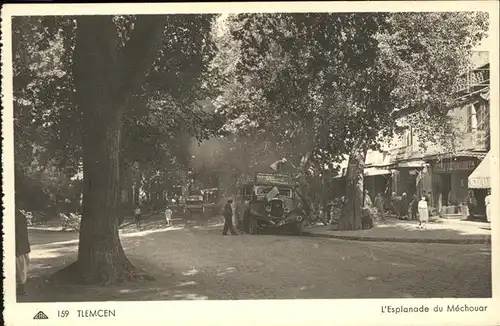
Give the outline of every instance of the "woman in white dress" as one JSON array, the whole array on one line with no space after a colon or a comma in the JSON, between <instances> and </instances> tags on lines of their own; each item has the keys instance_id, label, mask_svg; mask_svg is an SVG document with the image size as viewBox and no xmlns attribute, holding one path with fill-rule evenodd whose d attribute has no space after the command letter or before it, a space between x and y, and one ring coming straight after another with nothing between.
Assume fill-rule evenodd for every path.
<instances>
[{"instance_id":1,"label":"woman in white dress","mask_svg":"<svg viewBox=\"0 0 500 326\"><path fill-rule=\"evenodd\" d=\"M423 229L425 225L428 221L429 220L429 216L428 205L426 200L425 197L422 197L418 204L419 226L417 227Z\"/></svg>"},{"instance_id":2,"label":"woman in white dress","mask_svg":"<svg viewBox=\"0 0 500 326\"><path fill-rule=\"evenodd\" d=\"M486 215L488 223L489 222L491 222L492 213L491 210L491 190L488 190L488 194L485 198Z\"/></svg>"}]
</instances>

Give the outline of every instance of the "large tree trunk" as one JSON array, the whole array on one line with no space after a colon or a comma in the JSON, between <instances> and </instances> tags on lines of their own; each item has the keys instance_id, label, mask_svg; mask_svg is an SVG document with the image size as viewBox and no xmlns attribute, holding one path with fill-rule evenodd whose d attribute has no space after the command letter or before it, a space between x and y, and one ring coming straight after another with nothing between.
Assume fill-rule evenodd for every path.
<instances>
[{"instance_id":1,"label":"large tree trunk","mask_svg":"<svg viewBox=\"0 0 500 326\"><path fill-rule=\"evenodd\" d=\"M84 183L83 192L83 210L80 234L78 260L59 274L74 280L86 283L100 283L108 284L133 279L144 274L133 267L126 257L121 244L118 231L118 213L120 198L120 153L124 110L131 95L142 82L148 67L153 62L164 25L159 18L137 20L130 42L120 53L117 46L117 30L112 20L112 16L80 16L77 22L74 75L77 105L84 115L83 160Z\"/></svg>"},{"instance_id":2,"label":"large tree trunk","mask_svg":"<svg viewBox=\"0 0 500 326\"><path fill-rule=\"evenodd\" d=\"M362 228L362 215L364 179L363 175L366 155L368 150L361 148L350 155L346 178L347 178L345 196L345 201L341 213L338 229L341 230L358 230Z\"/></svg>"},{"instance_id":3,"label":"large tree trunk","mask_svg":"<svg viewBox=\"0 0 500 326\"><path fill-rule=\"evenodd\" d=\"M305 213L310 219L312 215L316 214L315 208L313 204L313 201L309 193L309 188L307 181L307 169L310 167L312 152L307 152L301 159L299 166L297 167L298 175L295 180L298 182L299 186L297 190L297 194L301 199L304 205Z\"/></svg>"}]
</instances>

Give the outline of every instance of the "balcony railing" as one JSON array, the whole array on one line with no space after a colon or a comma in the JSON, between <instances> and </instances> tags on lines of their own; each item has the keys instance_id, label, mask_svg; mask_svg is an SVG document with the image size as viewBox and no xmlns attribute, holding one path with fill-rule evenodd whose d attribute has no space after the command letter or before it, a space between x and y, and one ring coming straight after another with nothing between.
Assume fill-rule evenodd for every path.
<instances>
[{"instance_id":1,"label":"balcony railing","mask_svg":"<svg viewBox=\"0 0 500 326\"><path fill-rule=\"evenodd\" d=\"M489 86L490 74L489 66L486 68L480 68L469 72L460 77L458 81L457 89L457 93L466 93L475 91L481 88Z\"/></svg>"},{"instance_id":2,"label":"balcony railing","mask_svg":"<svg viewBox=\"0 0 500 326\"><path fill-rule=\"evenodd\" d=\"M413 145L389 149L388 152L390 156L390 160L389 161L393 163L399 161L408 160L416 158L422 158L426 156L430 156L450 152L439 144L429 144L424 151L418 144L413 144ZM473 132L464 134L461 139L457 139L456 148L457 151L474 150L485 151L489 149L489 132L482 130L477 130Z\"/></svg>"}]
</instances>

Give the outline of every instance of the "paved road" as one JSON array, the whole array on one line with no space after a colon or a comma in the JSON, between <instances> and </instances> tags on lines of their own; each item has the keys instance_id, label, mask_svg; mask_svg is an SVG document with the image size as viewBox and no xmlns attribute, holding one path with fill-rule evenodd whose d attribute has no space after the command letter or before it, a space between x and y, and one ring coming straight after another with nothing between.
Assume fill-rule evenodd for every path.
<instances>
[{"instance_id":1,"label":"paved road","mask_svg":"<svg viewBox=\"0 0 500 326\"><path fill-rule=\"evenodd\" d=\"M158 281L135 285L124 285L112 288L100 289L36 288L24 301L149 300L190 299L246 299L345 298L442 297L491 297L491 247L486 245L463 245L359 242L317 238L271 235L258 235L222 236L220 228L187 228L186 229L129 234L122 239L126 253L133 262L156 277ZM42 244L33 246L33 258L34 274L53 270L52 266L70 262L75 257L76 243ZM76 238L76 234L67 234L67 238ZM31 232L31 237L41 237L35 232Z\"/></svg>"}]
</instances>

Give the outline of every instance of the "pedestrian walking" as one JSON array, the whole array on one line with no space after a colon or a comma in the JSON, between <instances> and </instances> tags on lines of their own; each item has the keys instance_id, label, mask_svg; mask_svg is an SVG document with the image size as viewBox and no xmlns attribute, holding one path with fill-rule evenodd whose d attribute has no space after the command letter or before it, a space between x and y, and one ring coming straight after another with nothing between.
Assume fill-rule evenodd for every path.
<instances>
[{"instance_id":1,"label":"pedestrian walking","mask_svg":"<svg viewBox=\"0 0 500 326\"><path fill-rule=\"evenodd\" d=\"M237 233L233 225L232 217L233 215L232 202L234 201L231 199L229 199L226 204L224 208L224 217L225 221L223 230L222 235L227 235L228 230L230 231L232 235L237 235Z\"/></svg>"},{"instance_id":2,"label":"pedestrian walking","mask_svg":"<svg viewBox=\"0 0 500 326\"><path fill-rule=\"evenodd\" d=\"M485 198L485 204L486 212L487 222L491 222L492 215L491 198L491 190L488 190L488 194Z\"/></svg>"},{"instance_id":3,"label":"pedestrian walking","mask_svg":"<svg viewBox=\"0 0 500 326\"><path fill-rule=\"evenodd\" d=\"M169 226L173 225L172 224L172 217L173 213L169 206L167 206L165 212L166 225Z\"/></svg>"},{"instance_id":4,"label":"pedestrian walking","mask_svg":"<svg viewBox=\"0 0 500 326\"><path fill-rule=\"evenodd\" d=\"M134 211L134 215L136 226L139 230L140 229L141 223L141 210L139 205L137 205Z\"/></svg>"},{"instance_id":5,"label":"pedestrian walking","mask_svg":"<svg viewBox=\"0 0 500 326\"><path fill-rule=\"evenodd\" d=\"M375 206L378 212L378 216L380 220L385 220L384 201L384 199L381 193L378 193L376 197L375 198Z\"/></svg>"},{"instance_id":6,"label":"pedestrian walking","mask_svg":"<svg viewBox=\"0 0 500 326\"><path fill-rule=\"evenodd\" d=\"M25 287L27 280L29 264L29 260L30 246L28 235L28 229L27 221L24 215L16 208L15 215L15 228L16 272L16 290L17 294L22 295L26 294Z\"/></svg>"},{"instance_id":7,"label":"pedestrian walking","mask_svg":"<svg viewBox=\"0 0 500 326\"><path fill-rule=\"evenodd\" d=\"M427 225L429 219L429 215L428 204L424 197L422 197L418 204L419 225L419 228L423 229L425 228L426 230L426 223Z\"/></svg>"},{"instance_id":8,"label":"pedestrian walking","mask_svg":"<svg viewBox=\"0 0 500 326\"><path fill-rule=\"evenodd\" d=\"M419 201L417 195L414 195L411 204L410 202L411 219L413 220L417 220L418 218L418 203Z\"/></svg>"}]
</instances>

